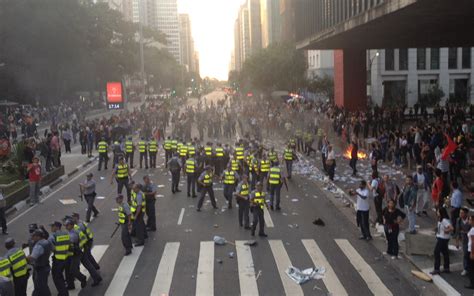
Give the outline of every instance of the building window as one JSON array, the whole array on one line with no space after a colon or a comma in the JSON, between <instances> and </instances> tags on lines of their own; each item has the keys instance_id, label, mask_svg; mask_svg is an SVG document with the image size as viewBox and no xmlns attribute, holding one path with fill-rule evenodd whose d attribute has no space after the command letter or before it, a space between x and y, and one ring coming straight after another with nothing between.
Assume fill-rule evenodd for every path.
<instances>
[{"instance_id":1,"label":"building window","mask_svg":"<svg viewBox=\"0 0 474 296\"><path fill-rule=\"evenodd\" d=\"M408 49L406 48L401 48L403 49L399 49L399 70L408 70Z\"/></svg>"},{"instance_id":2,"label":"building window","mask_svg":"<svg viewBox=\"0 0 474 296\"><path fill-rule=\"evenodd\" d=\"M433 70L437 70L439 69L440 49L438 48L431 48L430 64L430 68Z\"/></svg>"},{"instance_id":3,"label":"building window","mask_svg":"<svg viewBox=\"0 0 474 296\"><path fill-rule=\"evenodd\" d=\"M448 68L451 69L457 69L457 48L449 48L448 57Z\"/></svg>"},{"instance_id":4,"label":"building window","mask_svg":"<svg viewBox=\"0 0 474 296\"><path fill-rule=\"evenodd\" d=\"M385 49L385 71L394 70L394 49Z\"/></svg>"},{"instance_id":5,"label":"building window","mask_svg":"<svg viewBox=\"0 0 474 296\"><path fill-rule=\"evenodd\" d=\"M462 50L462 67L463 69L467 69L471 68L471 48L467 47L463 47Z\"/></svg>"},{"instance_id":6,"label":"building window","mask_svg":"<svg viewBox=\"0 0 474 296\"><path fill-rule=\"evenodd\" d=\"M417 69L420 70L425 70L426 68L426 49L424 48L418 48L417 51Z\"/></svg>"}]
</instances>

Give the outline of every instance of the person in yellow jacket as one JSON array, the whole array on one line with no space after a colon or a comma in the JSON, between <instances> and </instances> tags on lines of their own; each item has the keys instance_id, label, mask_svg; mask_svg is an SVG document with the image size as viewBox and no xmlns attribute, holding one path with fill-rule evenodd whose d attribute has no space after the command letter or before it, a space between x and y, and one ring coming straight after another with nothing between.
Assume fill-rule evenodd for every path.
<instances>
[{"instance_id":1,"label":"person in yellow jacket","mask_svg":"<svg viewBox=\"0 0 474 296\"><path fill-rule=\"evenodd\" d=\"M149 160L149 167L152 168L156 168L156 161L158 149L158 145L157 141L153 138L147 143L147 148Z\"/></svg>"},{"instance_id":2,"label":"person in yellow jacket","mask_svg":"<svg viewBox=\"0 0 474 296\"><path fill-rule=\"evenodd\" d=\"M147 142L146 142L144 137L141 137L140 141L138 143L138 148L140 156L140 169L144 168L143 167L143 159L145 162L145 169L148 169L148 165L147 146Z\"/></svg>"},{"instance_id":3,"label":"person in yellow jacket","mask_svg":"<svg viewBox=\"0 0 474 296\"><path fill-rule=\"evenodd\" d=\"M11 272L13 277L13 281L14 285L15 295L27 295L27 287L29 275L29 271L27 263L26 256L22 248L15 247L15 240L12 238L8 238L5 242L5 248L8 250L4 257L9 259L11 266Z\"/></svg>"}]
</instances>

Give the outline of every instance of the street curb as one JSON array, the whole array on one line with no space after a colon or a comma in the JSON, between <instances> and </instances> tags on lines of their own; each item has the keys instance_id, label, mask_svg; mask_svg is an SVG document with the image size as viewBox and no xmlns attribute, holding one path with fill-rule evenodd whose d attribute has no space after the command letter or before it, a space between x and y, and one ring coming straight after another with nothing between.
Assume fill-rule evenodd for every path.
<instances>
[{"instance_id":1,"label":"street curb","mask_svg":"<svg viewBox=\"0 0 474 296\"><path fill-rule=\"evenodd\" d=\"M98 159L97 155L95 157L80 165L70 172L60 177L49 185L41 187L40 190L41 194L44 196L51 192L53 188L66 181L80 171L80 168L85 168ZM15 212L17 212L26 206L29 201L29 197L27 197L27 198L15 204L4 212L8 216L9 216Z\"/></svg>"}]
</instances>

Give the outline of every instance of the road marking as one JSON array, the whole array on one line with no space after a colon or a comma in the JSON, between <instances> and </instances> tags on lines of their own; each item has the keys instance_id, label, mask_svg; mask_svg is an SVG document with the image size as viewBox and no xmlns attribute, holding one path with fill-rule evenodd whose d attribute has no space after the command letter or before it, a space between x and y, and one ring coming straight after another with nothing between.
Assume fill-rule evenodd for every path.
<instances>
[{"instance_id":1,"label":"road marking","mask_svg":"<svg viewBox=\"0 0 474 296\"><path fill-rule=\"evenodd\" d=\"M259 295L258 290L255 274L254 265L250 248L250 246L243 244L247 241L235 241L238 264L239 277L240 287L240 295L244 296L248 296Z\"/></svg>"},{"instance_id":2,"label":"road marking","mask_svg":"<svg viewBox=\"0 0 474 296\"><path fill-rule=\"evenodd\" d=\"M132 177L139 171L136 169L134 169L131 174L131 178Z\"/></svg>"},{"instance_id":3,"label":"road marking","mask_svg":"<svg viewBox=\"0 0 474 296\"><path fill-rule=\"evenodd\" d=\"M178 242L172 242L168 243L167 242L160 261L151 293L151 295L169 295L169 293L173 276L176 261L178 254L180 243Z\"/></svg>"},{"instance_id":4,"label":"road marking","mask_svg":"<svg viewBox=\"0 0 474 296\"><path fill-rule=\"evenodd\" d=\"M95 164L84 170L84 171L73 178L69 180L70 181L64 184L54 191L50 193L40 201L44 202L45 201L58 192L76 180L80 177L85 174L97 165L97 163L95 163ZM38 204L36 204L36 205L29 208L15 217L6 224L10 225L17 220L26 214L30 212L30 211L38 206Z\"/></svg>"},{"instance_id":5,"label":"road marking","mask_svg":"<svg viewBox=\"0 0 474 296\"><path fill-rule=\"evenodd\" d=\"M433 283L442 291L447 295L457 296L461 296L462 295L458 291L439 275L431 275L428 273L433 269L423 269L422 271L426 274L431 276L432 280L433 278Z\"/></svg>"},{"instance_id":6,"label":"road marking","mask_svg":"<svg viewBox=\"0 0 474 296\"><path fill-rule=\"evenodd\" d=\"M135 247L130 255L124 256L118 268L115 273L113 278L105 294L106 295L114 296L119 295L123 295L125 291L129 281L132 277L134 269L143 250L143 246L139 247Z\"/></svg>"},{"instance_id":7,"label":"road marking","mask_svg":"<svg viewBox=\"0 0 474 296\"><path fill-rule=\"evenodd\" d=\"M27 290L27 295L32 295L34 290L34 284L32 276L30 276L28 277ZM28 246L27 248L24 248L23 250L26 256L29 256L30 254Z\"/></svg>"},{"instance_id":8,"label":"road marking","mask_svg":"<svg viewBox=\"0 0 474 296\"><path fill-rule=\"evenodd\" d=\"M348 295L347 291L346 291L329 263L319 247L315 241L311 239L303 239L302 242L307 251L311 258L314 264L314 266L325 267L326 270L325 277L322 279L329 293L333 295L343 296Z\"/></svg>"},{"instance_id":9,"label":"road marking","mask_svg":"<svg viewBox=\"0 0 474 296\"><path fill-rule=\"evenodd\" d=\"M92 248L91 252L93 257L95 258L98 263L101 259L105 253L108 248L108 245L97 245ZM81 264L80 270L89 280L90 276L90 275L86 268ZM75 295L79 295L80 289L77 289L69 291L69 296Z\"/></svg>"},{"instance_id":10,"label":"road marking","mask_svg":"<svg viewBox=\"0 0 474 296\"><path fill-rule=\"evenodd\" d=\"M264 209L264 217L265 223L268 228L273 228L274 226L271 216L268 210Z\"/></svg>"},{"instance_id":11,"label":"road marking","mask_svg":"<svg viewBox=\"0 0 474 296\"><path fill-rule=\"evenodd\" d=\"M344 239L335 239L335 241L354 267L359 273L366 283L374 295L393 295L389 289L388 289L377 275L373 269L368 265L348 240Z\"/></svg>"},{"instance_id":12,"label":"road marking","mask_svg":"<svg viewBox=\"0 0 474 296\"><path fill-rule=\"evenodd\" d=\"M200 243L200 250L196 281L196 296L214 296L214 241L204 241Z\"/></svg>"},{"instance_id":13,"label":"road marking","mask_svg":"<svg viewBox=\"0 0 474 296\"><path fill-rule=\"evenodd\" d=\"M287 276L286 270L289 266L293 266L281 240L269 240L269 242L273 256L277 266L278 270L286 295L298 296L299 295L304 295L301 286L296 283Z\"/></svg>"},{"instance_id":14,"label":"road marking","mask_svg":"<svg viewBox=\"0 0 474 296\"><path fill-rule=\"evenodd\" d=\"M180 213L177 224L180 225L182 224L182 221L184 216L185 208L182 208L180 212Z\"/></svg>"}]
</instances>

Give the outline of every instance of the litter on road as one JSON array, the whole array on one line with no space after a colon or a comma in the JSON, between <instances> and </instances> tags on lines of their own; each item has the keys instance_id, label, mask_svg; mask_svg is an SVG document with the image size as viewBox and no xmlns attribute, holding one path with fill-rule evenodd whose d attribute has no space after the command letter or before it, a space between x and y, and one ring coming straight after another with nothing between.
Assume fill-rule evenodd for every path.
<instances>
[{"instance_id":1,"label":"litter on road","mask_svg":"<svg viewBox=\"0 0 474 296\"><path fill-rule=\"evenodd\" d=\"M105 199L105 197L103 196L97 196L96 199L101 200Z\"/></svg>"},{"instance_id":2,"label":"litter on road","mask_svg":"<svg viewBox=\"0 0 474 296\"><path fill-rule=\"evenodd\" d=\"M302 270L292 266L290 266L286 271L286 273L292 280L301 285L302 284L312 279L320 279L324 278L325 271L325 267L317 267L309 268Z\"/></svg>"},{"instance_id":3,"label":"litter on road","mask_svg":"<svg viewBox=\"0 0 474 296\"><path fill-rule=\"evenodd\" d=\"M77 201L73 199L60 199L59 201L64 205L78 204L77 203Z\"/></svg>"}]
</instances>

